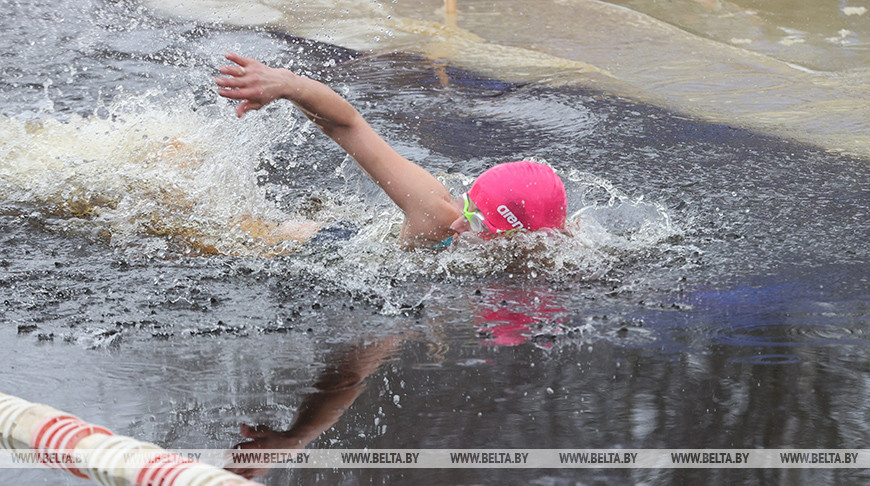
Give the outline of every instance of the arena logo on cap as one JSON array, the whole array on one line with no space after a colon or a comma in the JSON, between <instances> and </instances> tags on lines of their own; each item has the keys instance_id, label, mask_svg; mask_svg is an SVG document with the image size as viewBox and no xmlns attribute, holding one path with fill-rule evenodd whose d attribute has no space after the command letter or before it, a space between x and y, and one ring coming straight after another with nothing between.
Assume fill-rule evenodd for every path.
<instances>
[{"instance_id":1,"label":"arena logo on cap","mask_svg":"<svg viewBox=\"0 0 870 486\"><path fill-rule=\"evenodd\" d=\"M512 225L515 228L524 228L524 226L508 207L504 205L497 206L498 213L502 215L508 223Z\"/></svg>"}]
</instances>

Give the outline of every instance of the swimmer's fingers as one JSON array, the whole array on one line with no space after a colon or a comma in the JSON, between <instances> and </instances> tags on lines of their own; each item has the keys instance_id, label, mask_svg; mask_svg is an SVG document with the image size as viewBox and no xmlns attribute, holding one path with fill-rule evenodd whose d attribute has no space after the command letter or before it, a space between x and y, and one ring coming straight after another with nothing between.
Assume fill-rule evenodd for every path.
<instances>
[{"instance_id":1,"label":"swimmer's fingers","mask_svg":"<svg viewBox=\"0 0 870 486\"><path fill-rule=\"evenodd\" d=\"M244 79L240 77L222 77L214 79L217 85L223 88L229 88L236 89L244 87L249 84L249 80ZM224 69L222 67L221 72L224 73Z\"/></svg>"},{"instance_id":2,"label":"swimmer's fingers","mask_svg":"<svg viewBox=\"0 0 870 486\"><path fill-rule=\"evenodd\" d=\"M224 66L220 68L220 73L229 77L219 77L215 79L215 83L219 87L218 94L224 97L234 99L247 99L258 96L262 94L260 89L251 88L257 81L257 76L250 73L246 72L244 68L237 66Z\"/></svg>"},{"instance_id":3,"label":"swimmer's fingers","mask_svg":"<svg viewBox=\"0 0 870 486\"><path fill-rule=\"evenodd\" d=\"M225 58L237 64L220 67L220 73L228 77L221 77L216 79L219 95L226 98L242 101L235 111L240 118L246 112L259 109L273 101L281 97L287 86L288 80L292 80L294 76L292 72L282 69L271 68L254 59L244 57L229 52Z\"/></svg>"},{"instance_id":4,"label":"swimmer's fingers","mask_svg":"<svg viewBox=\"0 0 870 486\"><path fill-rule=\"evenodd\" d=\"M247 70L240 66L222 66L220 69L220 73L224 75L236 77L241 77L247 74ZM230 79L229 77L225 79Z\"/></svg>"},{"instance_id":5,"label":"swimmer's fingers","mask_svg":"<svg viewBox=\"0 0 870 486\"><path fill-rule=\"evenodd\" d=\"M226 59L237 64L233 65L222 66L220 69L220 73L227 76L232 76L236 78L242 78L252 71L256 71L265 66L255 59L245 57L232 53L226 53L225 55Z\"/></svg>"},{"instance_id":6,"label":"swimmer's fingers","mask_svg":"<svg viewBox=\"0 0 870 486\"><path fill-rule=\"evenodd\" d=\"M236 115L241 118L246 112L251 111L258 110L263 107L266 103L250 99L256 94L259 94L259 91L254 89L219 89L218 94L229 99L242 100L242 102L236 106Z\"/></svg>"},{"instance_id":7,"label":"swimmer's fingers","mask_svg":"<svg viewBox=\"0 0 870 486\"><path fill-rule=\"evenodd\" d=\"M262 90L257 88L243 87L237 88L222 88L218 89L218 94L224 97L237 100L259 99L263 95Z\"/></svg>"},{"instance_id":8,"label":"swimmer's fingers","mask_svg":"<svg viewBox=\"0 0 870 486\"><path fill-rule=\"evenodd\" d=\"M257 434L256 433L259 427L252 427L246 424L240 424L240 432L243 437L250 439L256 438Z\"/></svg>"},{"instance_id":9,"label":"swimmer's fingers","mask_svg":"<svg viewBox=\"0 0 870 486\"><path fill-rule=\"evenodd\" d=\"M270 69L268 66L255 59L241 56L231 53L227 53L224 57L238 65L234 65L224 66L220 68L220 72L225 75L231 76L244 79L250 75L262 74Z\"/></svg>"},{"instance_id":10,"label":"swimmer's fingers","mask_svg":"<svg viewBox=\"0 0 870 486\"><path fill-rule=\"evenodd\" d=\"M263 104L249 101L245 100L236 107L236 115L240 118L249 111L253 111L262 108Z\"/></svg>"},{"instance_id":11,"label":"swimmer's fingers","mask_svg":"<svg viewBox=\"0 0 870 486\"><path fill-rule=\"evenodd\" d=\"M228 51L225 55L226 59L237 64L243 68L255 63L259 63L258 61L252 58L245 57Z\"/></svg>"},{"instance_id":12,"label":"swimmer's fingers","mask_svg":"<svg viewBox=\"0 0 870 486\"><path fill-rule=\"evenodd\" d=\"M243 117L244 114L250 111L258 110L266 104L262 103L249 100L244 100L236 106L236 113L239 118ZM231 98L233 96L226 96Z\"/></svg>"},{"instance_id":13,"label":"swimmer's fingers","mask_svg":"<svg viewBox=\"0 0 870 486\"><path fill-rule=\"evenodd\" d=\"M222 75L230 77L217 78L217 85L227 88L240 88L252 85L260 82L260 78L269 68L255 59L248 58L230 53L226 54L227 59L236 63L238 65L227 65L219 68L219 71Z\"/></svg>"},{"instance_id":14,"label":"swimmer's fingers","mask_svg":"<svg viewBox=\"0 0 870 486\"><path fill-rule=\"evenodd\" d=\"M264 89L259 76L255 75L247 75L243 77L223 77L215 79L215 83L219 87L218 94L227 98L239 100L261 100L265 97Z\"/></svg>"}]
</instances>

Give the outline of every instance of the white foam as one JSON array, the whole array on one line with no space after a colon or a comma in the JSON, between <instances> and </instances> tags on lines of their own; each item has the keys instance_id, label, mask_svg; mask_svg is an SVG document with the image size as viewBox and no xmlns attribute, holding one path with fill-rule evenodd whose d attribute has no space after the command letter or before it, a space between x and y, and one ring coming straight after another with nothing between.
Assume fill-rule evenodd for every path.
<instances>
[{"instance_id":1,"label":"white foam","mask_svg":"<svg viewBox=\"0 0 870 486\"><path fill-rule=\"evenodd\" d=\"M262 250L250 248L250 237L228 222L240 216L279 222L289 218L270 201L257 181L257 163L264 148L262 138L250 135L259 128L257 122L237 122L226 107L227 114L204 108L193 111L185 100L167 100L150 95L122 99L111 106L107 115L86 117L72 116L63 121L50 117L31 122L0 116L0 196L7 201L30 206L51 217L58 228L106 236L114 243L124 245L145 234L171 235L186 240L194 246L212 247L220 253L245 254ZM286 122L293 117L285 117L281 127L289 133L294 131Z\"/></svg>"}]
</instances>

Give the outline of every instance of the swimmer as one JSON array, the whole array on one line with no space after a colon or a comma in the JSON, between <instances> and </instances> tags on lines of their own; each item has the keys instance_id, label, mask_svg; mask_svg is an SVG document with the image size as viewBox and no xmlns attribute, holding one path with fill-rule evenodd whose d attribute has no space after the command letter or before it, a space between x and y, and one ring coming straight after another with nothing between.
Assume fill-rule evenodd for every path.
<instances>
[{"instance_id":1,"label":"swimmer","mask_svg":"<svg viewBox=\"0 0 870 486\"><path fill-rule=\"evenodd\" d=\"M470 231L489 237L511 233L517 230L563 229L567 214L567 198L562 180L546 165L528 161L503 163L487 170L476 179L469 191L457 199L453 198L445 186L426 170L397 153L363 118L347 101L326 85L284 69L271 68L253 59L229 53L225 57L234 64L219 68L223 77L217 77L218 93L227 98L240 101L236 108L237 117L259 109L276 100L283 99L289 100L327 135L346 151L404 213L404 221L400 235L402 245L408 248L443 246L449 244L454 236Z\"/></svg>"}]
</instances>

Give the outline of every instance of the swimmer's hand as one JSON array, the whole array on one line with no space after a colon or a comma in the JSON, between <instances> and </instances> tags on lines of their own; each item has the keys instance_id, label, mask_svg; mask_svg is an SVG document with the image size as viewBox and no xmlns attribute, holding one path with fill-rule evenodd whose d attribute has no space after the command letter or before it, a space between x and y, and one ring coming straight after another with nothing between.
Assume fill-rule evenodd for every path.
<instances>
[{"instance_id":1,"label":"swimmer's hand","mask_svg":"<svg viewBox=\"0 0 870 486\"><path fill-rule=\"evenodd\" d=\"M222 66L219 71L227 77L217 78L218 94L224 97L241 101L235 111L240 118L248 111L257 110L278 99L289 100L323 131L332 138L354 138L354 134L347 131L358 131L359 127L368 126L360 115L349 103L327 86L317 81L296 74L289 70L269 67L254 59L245 57L232 53L227 53L226 58L237 65ZM349 153L358 151L356 147L347 147L342 145ZM371 136L359 142L367 145L372 142ZM341 145L341 141L335 140Z\"/></svg>"},{"instance_id":2,"label":"swimmer's hand","mask_svg":"<svg viewBox=\"0 0 870 486\"><path fill-rule=\"evenodd\" d=\"M235 445L233 449L251 450L252 449L283 450L302 449L305 445L289 432L279 432L263 425L253 427L243 424L241 427L241 435L250 440ZM228 464L224 468L247 479L265 476L270 468L261 468L243 467L238 464Z\"/></svg>"},{"instance_id":3,"label":"swimmer's hand","mask_svg":"<svg viewBox=\"0 0 870 486\"><path fill-rule=\"evenodd\" d=\"M225 58L236 64L220 67L220 73L228 77L217 78L215 83L219 86L218 94L224 97L242 101L236 108L237 117L242 117L246 112L259 109L277 99L283 98L287 87L291 84L296 75L288 70L269 67L254 59L245 57L232 53L226 53Z\"/></svg>"},{"instance_id":4,"label":"swimmer's hand","mask_svg":"<svg viewBox=\"0 0 870 486\"><path fill-rule=\"evenodd\" d=\"M322 131L340 145L399 207L406 215L401 237L407 247L430 246L443 240L455 232L449 228L452 222L462 216L461 205L457 207L446 187L436 178L421 167L402 156L381 137L346 100L326 85L284 69L269 68L256 60L228 53L225 57L237 65L221 67L220 72L226 76L216 81L221 96L242 101L236 109L239 117L252 110L256 110L279 98L289 100Z\"/></svg>"}]
</instances>

